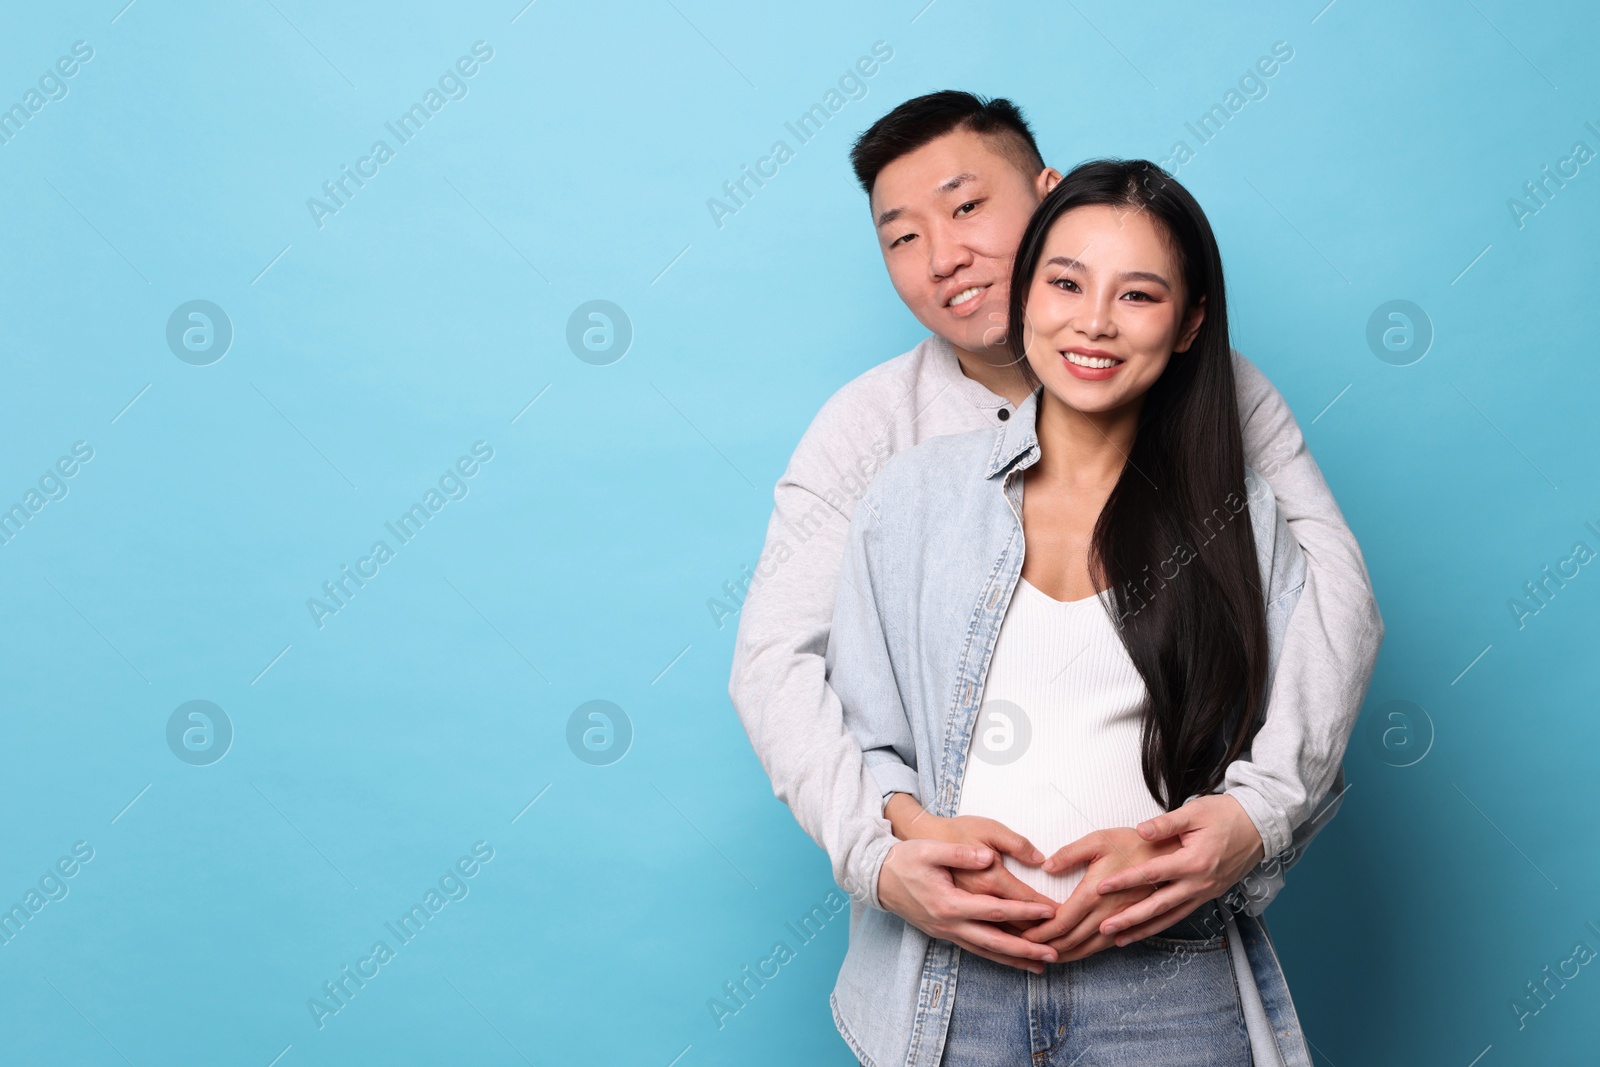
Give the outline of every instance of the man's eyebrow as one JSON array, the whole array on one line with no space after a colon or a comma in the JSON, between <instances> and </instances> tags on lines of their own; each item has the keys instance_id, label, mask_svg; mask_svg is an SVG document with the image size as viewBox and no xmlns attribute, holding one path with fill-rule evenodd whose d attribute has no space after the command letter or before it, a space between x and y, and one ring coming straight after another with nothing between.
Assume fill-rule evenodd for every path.
<instances>
[{"instance_id":1,"label":"man's eyebrow","mask_svg":"<svg viewBox=\"0 0 1600 1067\"><path fill-rule=\"evenodd\" d=\"M1117 280L1146 280L1158 283L1167 288L1172 288L1171 283L1164 277L1157 273L1144 271L1128 271L1120 274ZM1081 262L1071 257L1057 256L1048 260L1045 265L1059 265L1071 270L1087 271L1089 269Z\"/></svg>"},{"instance_id":2,"label":"man's eyebrow","mask_svg":"<svg viewBox=\"0 0 1600 1067\"><path fill-rule=\"evenodd\" d=\"M971 172L963 172L950 178L936 187L935 194L945 194L956 190L970 182L978 180L978 175ZM886 210L879 215L876 225L880 228L894 221L906 212L906 208L901 207Z\"/></svg>"},{"instance_id":3,"label":"man's eyebrow","mask_svg":"<svg viewBox=\"0 0 1600 1067\"><path fill-rule=\"evenodd\" d=\"M964 172L954 176L936 188L935 192L944 193L957 189L963 185L978 179L976 174L969 172Z\"/></svg>"}]
</instances>

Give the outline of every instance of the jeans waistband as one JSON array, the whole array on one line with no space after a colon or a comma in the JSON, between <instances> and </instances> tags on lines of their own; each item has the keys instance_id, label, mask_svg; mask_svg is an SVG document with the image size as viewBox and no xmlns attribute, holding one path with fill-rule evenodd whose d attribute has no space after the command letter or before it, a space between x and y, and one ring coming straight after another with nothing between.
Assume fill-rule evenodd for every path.
<instances>
[{"instance_id":1,"label":"jeans waistband","mask_svg":"<svg viewBox=\"0 0 1600 1067\"><path fill-rule=\"evenodd\" d=\"M1227 911L1219 900L1212 900L1198 907L1188 916L1152 936L1172 938L1202 940L1214 938L1223 934L1226 929Z\"/></svg>"}]
</instances>

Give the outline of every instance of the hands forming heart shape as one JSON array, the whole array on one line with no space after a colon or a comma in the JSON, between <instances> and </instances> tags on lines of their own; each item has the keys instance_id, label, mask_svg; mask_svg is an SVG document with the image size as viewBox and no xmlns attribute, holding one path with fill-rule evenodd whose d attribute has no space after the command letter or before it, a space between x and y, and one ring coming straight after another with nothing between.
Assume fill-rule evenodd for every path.
<instances>
[{"instance_id":1,"label":"hands forming heart shape","mask_svg":"<svg viewBox=\"0 0 1600 1067\"><path fill-rule=\"evenodd\" d=\"M1160 932L1226 892L1264 857L1261 837L1240 802L1225 794L1208 794L1137 826L1096 830L1048 855L998 821L970 815L948 818L927 814L910 796L898 793L884 810L901 841L891 851L880 876L879 895L885 906L929 934L1001 963L1042 972L1043 963L1082 959L1108 947L1125 945ZM1053 875L1086 866L1085 874L1065 901L1056 901L1029 886L1006 866L1010 862L1039 867Z\"/></svg>"}]
</instances>

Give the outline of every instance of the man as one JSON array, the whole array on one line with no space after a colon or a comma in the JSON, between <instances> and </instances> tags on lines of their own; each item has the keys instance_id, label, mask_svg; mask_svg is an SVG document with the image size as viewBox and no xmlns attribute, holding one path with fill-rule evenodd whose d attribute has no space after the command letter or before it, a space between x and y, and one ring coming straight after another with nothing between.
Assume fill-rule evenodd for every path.
<instances>
[{"instance_id":1,"label":"man","mask_svg":"<svg viewBox=\"0 0 1600 1067\"><path fill-rule=\"evenodd\" d=\"M941 799L880 792L827 682L824 658L843 548L855 502L888 457L931 437L972 430L1005 421L1030 392L1003 345L1011 259L1032 210L1062 175L1044 164L1025 120L1011 103L947 90L905 102L878 121L855 143L851 162L868 198L879 246L896 292L933 336L840 388L811 423L778 484L763 556L741 611L729 693L778 796L829 855L838 883L866 904L894 912L925 933L1000 962L1035 970L1159 932L1239 883L1256 886L1253 915L1266 905L1306 843L1335 812L1343 786L1342 754L1366 691L1384 631L1362 557L1283 399L1258 369L1234 354L1247 464L1267 479L1307 562L1306 584L1288 629L1265 720L1247 757L1228 765L1223 792L1190 798L1182 807L1143 824L1094 833L1071 845L1071 862L1090 865L1068 902L1051 902L1006 871L1001 855L1036 864L1062 842L1029 842L993 820L958 817Z\"/></svg>"}]
</instances>

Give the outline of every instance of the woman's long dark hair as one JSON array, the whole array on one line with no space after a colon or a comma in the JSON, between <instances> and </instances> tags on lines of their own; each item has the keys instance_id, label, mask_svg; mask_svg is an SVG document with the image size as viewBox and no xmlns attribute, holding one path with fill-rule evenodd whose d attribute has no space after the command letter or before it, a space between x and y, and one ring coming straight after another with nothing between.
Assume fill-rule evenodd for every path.
<instances>
[{"instance_id":1,"label":"woman's long dark hair","mask_svg":"<svg viewBox=\"0 0 1600 1067\"><path fill-rule=\"evenodd\" d=\"M1014 260L1008 318L1008 346L1035 388L1041 384L1026 359L1025 305L1049 230L1065 212L1090 204L1143 210L1164 233L1179 262L1189 307L1204 299L1205 317L1189 350L1174 355L1145 396L1131 453L1093 529L1088 567L1098 586L1109 586L1122 640L1150 695L1142 733L1142 773L1153 797L1171 811L1193 794L1212 792L1257 732L1266 687L1267 657L1265 607L1250 520L1220 252L1208 221L1192 195L1158 166L1145 160L1093 160L1075 168L1044 198L1028 224Z\"/></svg>"}]
</instances>

